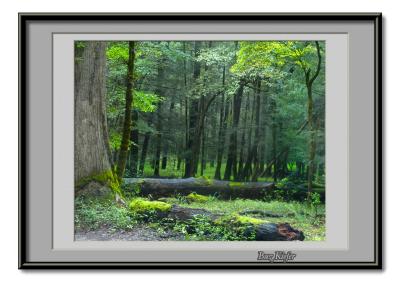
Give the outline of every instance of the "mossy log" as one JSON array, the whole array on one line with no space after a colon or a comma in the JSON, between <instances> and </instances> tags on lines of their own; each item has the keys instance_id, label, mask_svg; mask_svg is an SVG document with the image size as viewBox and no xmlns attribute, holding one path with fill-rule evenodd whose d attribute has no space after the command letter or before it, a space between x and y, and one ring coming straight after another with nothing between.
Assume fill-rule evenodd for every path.
<instances>
[{"instance_id":1,"label":"mossy log","mask_svg":"<svg viewBox=\"0 0 400 282\"><path fill-rule=\"evenodd\" d=\"M173 205L158 201L150 201L137 198L132 201L129 205L129 208L136 213L145 213L149 211L154 212L155 215L160 218L171 218L178 221L186 222L190 220L196 220L197 216L208 217L215 225L222 225L230 227L234 227L245 226L254 231L256 241L285 241L304 240L304 236L303 232L293 228L287 223L271 223L262 219L239 215L240 214L229 214L215 213L204 209L183 207L177 205Z\"/></svg>"},{"instance_id":2,"label":"mossy log","mask_svg":"<svg viewBox=\"0 0 400 282\"><path fill-rule=\"evenodd\" d=\"M146 196L150 195L155 198L172 196L177 195L181 195L186 196L192 193L196 193L200 195L204 195L217 196L223 199L245 198L246 199L261 199L270 191L275 188L274 183L268 182L235 182L216 180L212 180L205 178L166 179L148 178L127 178L123 180L127 186L131 186L133 188L139 187L141 196Z\"/></svg>"}]
</instances>

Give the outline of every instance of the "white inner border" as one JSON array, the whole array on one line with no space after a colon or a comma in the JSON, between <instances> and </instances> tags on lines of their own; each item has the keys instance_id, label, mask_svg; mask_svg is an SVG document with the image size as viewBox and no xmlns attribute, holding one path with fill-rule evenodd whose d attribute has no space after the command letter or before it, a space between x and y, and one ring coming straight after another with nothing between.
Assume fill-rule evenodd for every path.
<instances>
[{"instance_id":1,"label":"white inner border","mask_svg":"<svg viewBox=\"0 0 400 282\"><path fill-rule=\"evenodd\" d=\"M200 250L204 251L265 250L348 250L348 213L349 207L348 146L348 93L348 34L190 34L190 41L197 40L206 41L215 40L219 41L240 40L326 40L326 240L321 242L222 242L218 241L198 242L178 241L174 242L136 241L74 241L74 105L74 40L102 40L107 41L116 40L120 41L135 40L188 40L187 34L53 34L53 188L53 250L124 250L193 251Z\"/></svg>"}]
</instances>

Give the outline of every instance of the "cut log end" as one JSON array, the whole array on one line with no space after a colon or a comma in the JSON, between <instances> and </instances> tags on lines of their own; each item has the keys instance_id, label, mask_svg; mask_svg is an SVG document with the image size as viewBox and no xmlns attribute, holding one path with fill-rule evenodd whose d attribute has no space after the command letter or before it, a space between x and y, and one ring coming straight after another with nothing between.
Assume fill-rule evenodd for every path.
<instances>
[{"instance_id":1,"label":"cut log end","mask_svg":"<svg viewBox=\"0 0 400 282\"><path fill-rule=\"evenodd\" d=\"M288 223L282 223L278 224L270 223L264 223L266 224L259 225L256 232L256 241L293 241L297 240L302 241L305 239L304 233L291 227Z\"/></svg>"}]
</instances>

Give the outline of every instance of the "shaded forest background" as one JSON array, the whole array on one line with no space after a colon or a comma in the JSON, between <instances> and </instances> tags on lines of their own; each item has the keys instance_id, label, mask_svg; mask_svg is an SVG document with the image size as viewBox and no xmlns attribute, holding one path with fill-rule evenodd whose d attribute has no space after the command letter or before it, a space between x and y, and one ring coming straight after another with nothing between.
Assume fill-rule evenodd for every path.
<instances>
[{"instance_id":1,"label":"shaded forest background","mask_svg":"<svg viewBox=\"0 0 400 282\"><path fill-rule=\"evenodd\" d=\"M174 178L199 176L234 181L277 181L289 177L306 180L310 191L314 182L324 183L325 127L325 65L324 42L302 41L228 41L139 41L135 42L102 42L105 54L104 68L106 91L105 96L106 118L110 160L119 177L155 177ZM77 62L84 59L84 49L94 42L77 42L75 48ZM89 77L86 81L90 84L94 77Z\"/></svg>"}]
</instances>

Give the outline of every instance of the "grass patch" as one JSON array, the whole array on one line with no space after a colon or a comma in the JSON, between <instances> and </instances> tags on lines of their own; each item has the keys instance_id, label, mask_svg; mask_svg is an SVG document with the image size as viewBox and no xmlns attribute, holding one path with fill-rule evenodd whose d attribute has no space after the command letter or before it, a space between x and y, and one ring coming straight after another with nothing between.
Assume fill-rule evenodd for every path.
<instances>
[{"instance_id":1,"label":"grass patch","mask_svg":"<svg viewBox=\"0 0 400 282\"><path fill-rule=\"evenodd\" d=\"M136 219L132 215L129 210L123 207L119 207L114 200L103 200L78 198L75 201L75 211L74 216L75 230L95 230L100 228L119 229L125 230L132 229L137 223Z\"/></svg>"}]
</instances>

